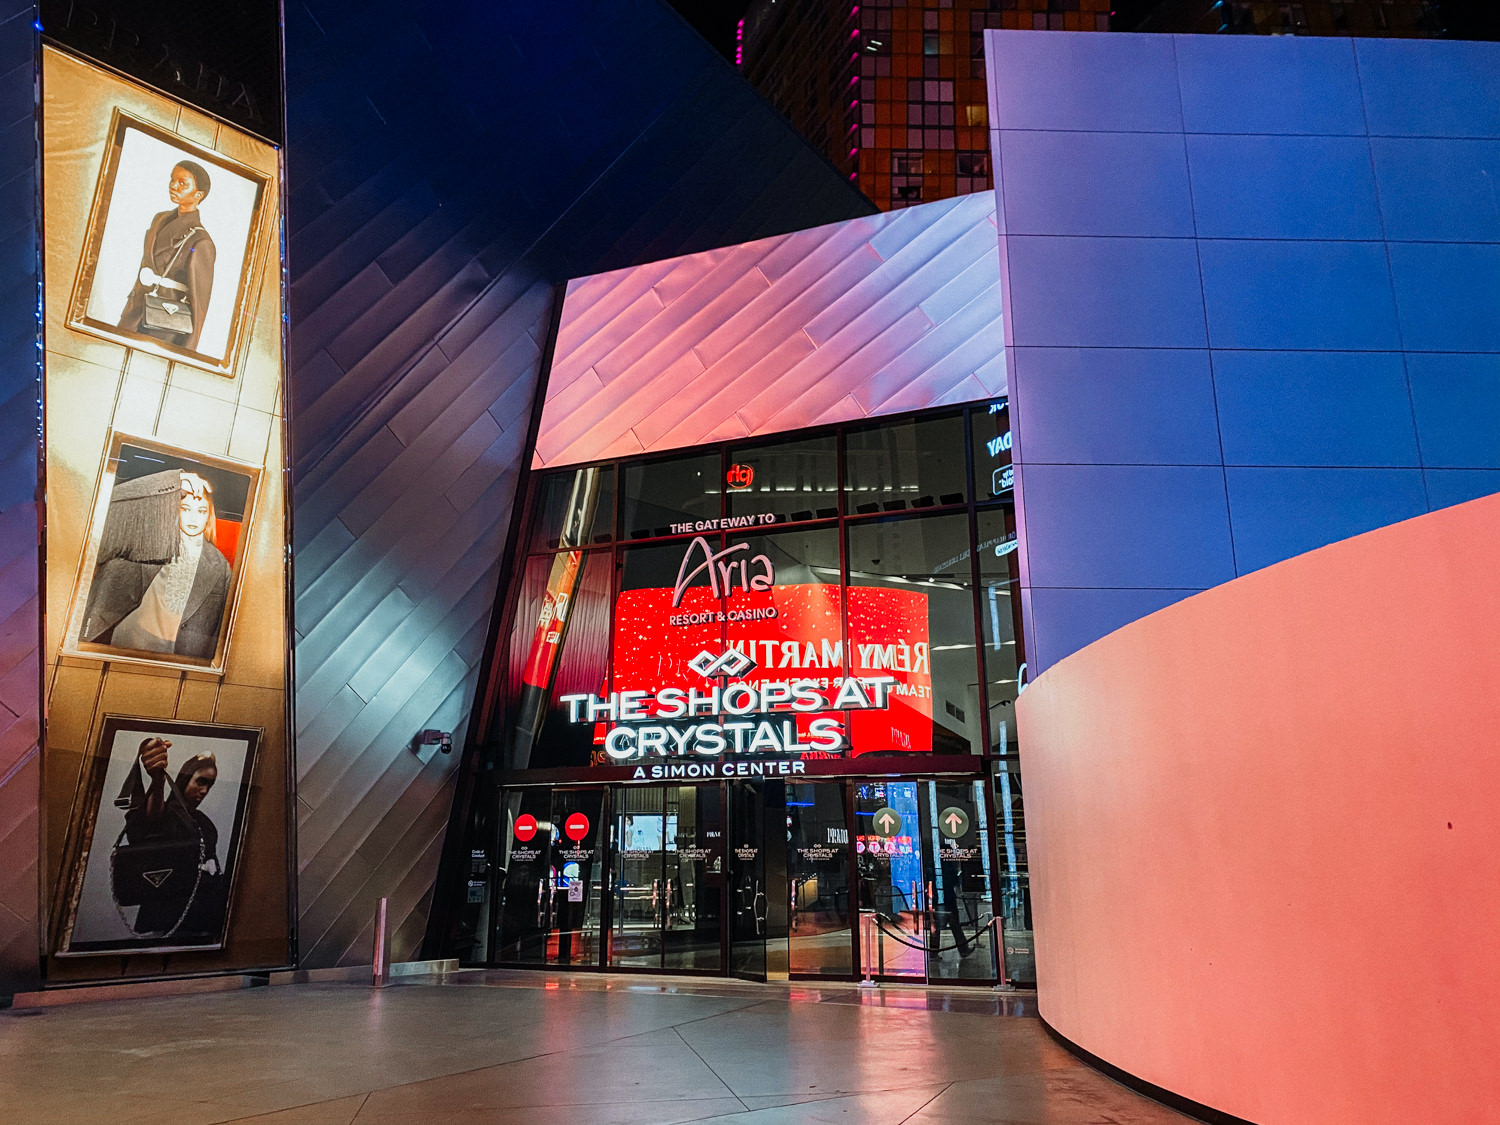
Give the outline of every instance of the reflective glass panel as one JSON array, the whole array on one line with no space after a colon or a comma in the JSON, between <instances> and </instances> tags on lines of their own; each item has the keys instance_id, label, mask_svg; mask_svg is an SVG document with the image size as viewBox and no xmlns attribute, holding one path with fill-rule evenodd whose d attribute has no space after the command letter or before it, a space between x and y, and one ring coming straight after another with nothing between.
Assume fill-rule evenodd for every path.
<instances>
[{"instance_id":1,"label":"reflective glass panel","mask_svg":"<svg viewBox=\"0 0 1500 1125\"><path fill-rule=\"evenodd\" d=\"M973 484L976 500L981 501L1011 496L1013 489L1012 453L1012 437L1008 399L998 399L983 408L975 408L971 415L973 462Z\"/></svg>"},{"instance_id":2,"label":"reflective glass panel","mask_svg":"<svg viewBox=\"0 0 1500 1125\"><path fill-rule=\"evenodd\" d=\"M881 676L893 679L888 708L850 712L854 754L924 752L963 754L982 752L968 521L966 514L854 523L847 526L849 582L847 614L852 675L862 678Z\"/></svg>"},{"instance_id":3,"label":"reflective glass panel","mask_svg":"<svg viewBox=\"0 0 1500 1125\"><path fill-rule=\"evenodd\" d=\"M533 520L530 547L532 551L605 543L612 539L615 466L602 466L546 474L538 477L534 486Z\"/></svg>"},{"instance_id":4,"label":"reflective glass panel","mask_svg":"<svg viewBox=\"0 0 1500 1125\"><path fill-rule=\"evenodd\" d=\"M966 476L963 416L955 415L879 425L849 432L846 436L846 511L853 515L963 503Z\"/></svg>"},{"instance_id":5,"label":"reflective glass panel","mask_svg":"<svg viewBox=\"0 0 1500 1125\"><path fill-rule=\"evenodd\" d=\"M993 980L995 971L993 911L990 884L990 844L981 781L928 781L920 783L924 791L923 830L930 914L927 965L929 979Z\"/></svg>"},{"instance_id":6,"label":"reflective glass panel","mask_svg":"<svg viewBox=\"0 0 1500 1125\"><path fill-rule=\"evenodd\" d=\"M878 781L855 785L855 844L861 914L861 970L875 977L925 977L929 923L923 867L923 837L918 806L918 783L914 781Z\"/></svg>"},{"instance_id":7,"label":"reflective glass panel","mask_svg":"<svg viewBox=\"0 0 1500 1125\"><path fill-rule=\"evenodd\" d=\"M609 963L616 967L661 967L663 925L668 907L668 892L665 881L666 834L676 835L675 815L669 824L664 807L663 789L622 787L614 792L614 870L611 882L613 912Z\"/></svg>"},{"instance_id":8,"label":"reflective glass panel","mask_svg":"<svg viewBox=\"0 0 1500 1125\"><path fill-rule=\"evenodd\" d=\"M729 515L764 514L775 515L779 523L837 516L838 472L836 437L827 436L770 445L729 449L730 464L725 477Z\"/></svg>"},{"instance_id":9,"label":"reflective glass panel","mask_svg":"<svg viewBox=\"0 0 1500 1125\"><path fill-rule=\"evenodd\" d=\"M603 846L603 791L527 789L504 795L498 879L500 887L494 960L508 963L598 966L601 949Z\"/></svg>"},{"instance_id":10,"label":"reflective glass panel","mask_svg":"<svg viewBox=\"0 0 1500 1125\"><path fill-rule=\"evenodd\" d=\"M1019 690L1020 668L1023 661L1016 530L1012 507L983 509L977 515L981 638L989 715L989 736L993 754L1015 754L1016 740L1015 700Z\"/></svg>"},{"instance_id":11,"label":"reflective glass panel","mask_svg":"<svg viewBox=\"0 0 1500 1125\"><path fill-rule=\"evenodd\" d=\"M717 453L624 466L619 529L625 538L643 538L678 534L690 529L680 525L720 516L721 500L720 459Z\"/></svg>"},{"instance_id":12,"label":"reflective glass panel","mask_svg":"<svg viewBox=\"0 0 1500 1125\"><path fill-rule=\"evenodd\" d=\"M663 968L717 973L722 965L722 903L725 885L724 856L724 823L720 787L716 784L668 787L665 791L666 824L671 826L665 841Z\"/></svg>"},{"instance_id":13,"label":"reflective glass panel","mask_svg":"<svg viewBox=\"0 0 1500 1125\"><path fill-rule=\"evenodd\" d=\"M841 783L788 782L786 786L787 866L789 889L789 968L793 974L850 975L853 969L848 830L845 812L845 785Z\"/></svg>"},{"instance_id":14,"label":"reflective glass panel","mask_svg":"<svg viewBox=\"0 0 1500 1125\"><path fill-rule=\"evenodd\" d=\"M1034 984L1036 979L1032 918L1021 780L1018 761L1013 757L1003 763L998 762L992 791L996 811L994 820L1000 869L998 882L1000 899L999 909L1002 925L1004 968L1007 979L1024 984Z\"/></svg>"},{"instance_id":15,"label":"reflective glass panel","mask_svg":"<svg viewBox=\"0 0 1500 1125\"><path fill-rule=\"evenodd\" d=\"M754 979L765 979L770 898L767 893L765 839L766 804L764 787L750 782L732 780L729 784L729 806L726 863L728 871L728 904L730 967L732 973Z\"/></svg>"},{"instance_id":16,"label":"reflective glass panel","mask_svg":"<svg viewBox=\"0 0 1500 1125\"><path fill-rule=\"evenodd\" d=\"M508 707L501 717L505 724L508 768L551 768L589 765L595 740L591 725L571 722L567 707L558 701L565 695L608 692L608 656L610 640L612 557L608 550L589 552L574 550L530 557L526 562L519 605L512 630L507 671L509 682Z\"/></svg>"}]
</instances>

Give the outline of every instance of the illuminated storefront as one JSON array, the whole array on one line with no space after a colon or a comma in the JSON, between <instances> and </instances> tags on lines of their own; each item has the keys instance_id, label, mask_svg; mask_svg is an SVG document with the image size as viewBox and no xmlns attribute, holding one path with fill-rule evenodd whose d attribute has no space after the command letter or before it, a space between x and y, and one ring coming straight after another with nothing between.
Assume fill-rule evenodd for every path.
<instances>
[{"instance_id":1,"label":"illuminated storefront","mask_svg":"<svg viewBox=\"0 0 1500 1125\"><path fill-rule=\"evenodd\" d=\"M1013 703L1026 675L1017 601L1008 404L1004 401L534 474L494 662L490 705L493 784L474 806L465 925L472 963L693 971L745 975L1030 980L1032 968Z\"/></svg>"}]
</instances>

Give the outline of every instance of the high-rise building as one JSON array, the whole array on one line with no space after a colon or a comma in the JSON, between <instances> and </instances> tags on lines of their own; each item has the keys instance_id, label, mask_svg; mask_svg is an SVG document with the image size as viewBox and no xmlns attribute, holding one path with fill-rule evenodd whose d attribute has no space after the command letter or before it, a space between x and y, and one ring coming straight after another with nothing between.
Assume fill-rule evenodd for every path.
<instances>
[{"instance_id":1,"label":"high-rise building","mask_svg":"<svg viewBox=\"0 0 1500 1125\"><path fill-rule=\"evenodd\" d=\"M1444 6L1427 0L1305 0L1296 4L1276 0L1164 0L1139 21L1116 29L1189 33L1290 34L1314 35L1398 37L1439 37L1449 30Z\"/></svg>"},{"instance_id":2,"label":"high-rise building","mask_svg":"<svg viewBox=\"0 0 1500 1125\"><path fill-rule=\"evenodd\" d=\"M988 151L983 36L985 28L1078 30L1110 30L1110 0L755 0L744 19L738 58L744 75L882 210L989 189L992 185Z\"/></svg>"}]
</instances>

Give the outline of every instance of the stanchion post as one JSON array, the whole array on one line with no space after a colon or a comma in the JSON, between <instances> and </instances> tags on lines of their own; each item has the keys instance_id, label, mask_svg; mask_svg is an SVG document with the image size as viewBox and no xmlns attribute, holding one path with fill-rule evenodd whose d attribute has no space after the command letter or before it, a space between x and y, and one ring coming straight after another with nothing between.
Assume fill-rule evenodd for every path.
<instances>
[{"instance_id":1,"label":"stanchion post","mask_svg":"<svg viewBox=\"0 0 1500 1125\"><path fill-rule=\"evenodd\" d=\"M1014 987L1008 976L1004 942L1004 924L1001 916L997 914L992 917L990 924L992 931L993 951L996 963L998 982L994 987L998 990L1012 991Z\"/></svg>"},{"instance_id":2,"label":"stanchion post","mask_svg":"<svg viewBox=\"0 0 1500 1125\"><path fill-rule=\"evenodd\" d=\"M873 913L861 910L858 915L861 929L860 938L862 977L859 987L875 987L877 983L873 980L870 967L871 953L871 943L870 938L875 927L870 924L874 917Z\"/></svg>"},{"instance_id":3,"label":"stanchion post","mask_svg":"<svg viewBox=\"0 0 1500 1125\"><path fill-rule=\"evenodd\" d=\"M389 948L387 922L388 910L388 899L382 896L378 901L375 914L372 985L376 987L383 987L387 982Z\"/></svg>"}]
</instances>

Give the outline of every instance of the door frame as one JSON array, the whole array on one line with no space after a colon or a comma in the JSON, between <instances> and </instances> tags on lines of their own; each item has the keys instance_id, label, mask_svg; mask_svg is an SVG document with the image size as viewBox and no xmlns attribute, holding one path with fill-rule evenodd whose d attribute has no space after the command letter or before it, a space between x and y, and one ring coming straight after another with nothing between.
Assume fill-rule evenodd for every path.
<instances>
[{"instance_id":1,"label":"door frame","mask_svg":"<svg viewBox=\"0 0 1500 1125\"><path fill-rule=\"evenodd\" d=\"M781 979L778 974L767 978L733 972L730 909L730 850L737 842L731 838L730 781L743 781L762 789L769 780L790 784L793 778L718 778L686 782L682 779L627 783L616 780L536 780L528 783L503 785L499 790L500 803L512 792L532 788L546 789L552 794L567 791L601 791L601 816L606 826L603 841L599 955L596 963L561 964L489 960L490 967L575 972L605 972L641 975L752 979ZM722 880L718 886L720 964L718 970L612 965L615 912L614 878L619 842L616 837L616 792L627 789L697 788L710 785L718 786L723 830ZM804 783L844 783L844 821L848 836L845 847L850 879L850 946L853 970L850 974L816 974L791 972L788 964L786 980L855 982L863 979L863 937L859 909L858 827L855 818L856 786L874 783L978 783L979 810L988 834L988 886L992 912L997 908L1001 872L994 822L994 795L988 773L960 774L921 772L895 773L873 772L817 775L794 779ZM914 983L961 986L988 986L1006 982L1002 926L991 922L995 972L988 978L933 978L925 970L922 977L871 973L871 979L880 983ZM769 866L769 849L774 843L786 850L786 842L762 824L762 859ZM783 856L781 897L784 908L790 910L790 865ZM925 878L930 841L922 840L924 910L932 909L926 901ZM499 914L491 918L491 949L498 948ZM927 795L919 789L919 816ZM503 817L497 819L497 832L504 831ZM766 894L773 893L768 876Z\"/></svg>"}]
</instances>

